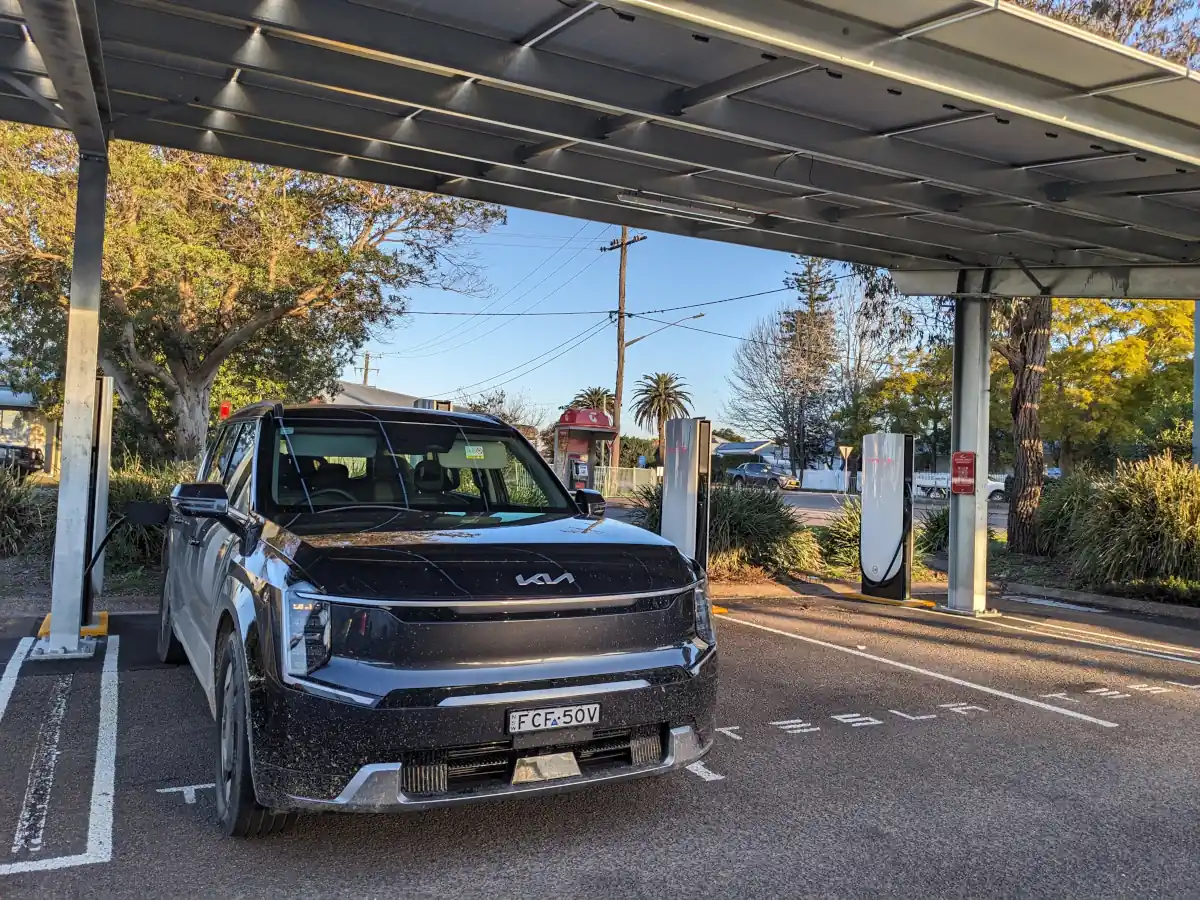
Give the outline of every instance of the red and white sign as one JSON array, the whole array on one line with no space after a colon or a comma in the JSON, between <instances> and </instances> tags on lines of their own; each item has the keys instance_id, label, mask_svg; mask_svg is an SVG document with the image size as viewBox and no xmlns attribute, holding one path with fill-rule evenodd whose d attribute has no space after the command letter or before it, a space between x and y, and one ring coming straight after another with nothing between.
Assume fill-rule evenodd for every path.
<instances>
[{"instance_id":1,"label":"red and white sign","mask_svg":"<svg viewBox=\"0 0 1200 900\"><path fill-rule=\"evenodd\" d=\"M951 459L951 494L975 494L976 486L976 453L968 451L953 452Z\"/></svg>"}]
</instances>

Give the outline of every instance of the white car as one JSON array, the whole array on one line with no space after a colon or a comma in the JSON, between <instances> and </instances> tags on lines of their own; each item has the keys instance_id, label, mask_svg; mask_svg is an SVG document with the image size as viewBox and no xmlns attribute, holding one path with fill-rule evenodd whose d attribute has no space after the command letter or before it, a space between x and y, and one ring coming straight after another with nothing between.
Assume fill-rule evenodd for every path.
<instances>
[{"instance_id":1,"label":"white car","mask_svg":"<svg viewBox=\"0 0 1200 900\"><path fill-rule=\"evenodd\" d=\"M917 496L934 497L948 497L950 493L950 473L915 473L914 478L914 486ZM1005 500L1005 485L1004 476L989 475L987 479L986 494L989 502L998 502Z\"/></svg>"}]
</instances>

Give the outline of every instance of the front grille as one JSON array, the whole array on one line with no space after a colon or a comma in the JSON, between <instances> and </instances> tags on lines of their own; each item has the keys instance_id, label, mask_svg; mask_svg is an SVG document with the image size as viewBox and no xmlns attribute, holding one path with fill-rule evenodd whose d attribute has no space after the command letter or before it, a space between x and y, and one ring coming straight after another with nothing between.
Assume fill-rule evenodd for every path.
<instances>
[{"instance_id":1,"label":"front grille","mask_svg":"<svg viewBox=\"0 0 1200 900\"><path fill-rule=\"evenodd\" d=\"M522 750L514 749L510 740L437 751L424 751L407 754L402 758L401 789L407 796L422 797L462 795L490 790L510 783L516 760L531 755L574 752L582 776L594 775L610 769L651 766L662 762L665 750L665 725L651 725L632 728L596 730L590 739L579 742Z\"/></svg>"}]
</instances>

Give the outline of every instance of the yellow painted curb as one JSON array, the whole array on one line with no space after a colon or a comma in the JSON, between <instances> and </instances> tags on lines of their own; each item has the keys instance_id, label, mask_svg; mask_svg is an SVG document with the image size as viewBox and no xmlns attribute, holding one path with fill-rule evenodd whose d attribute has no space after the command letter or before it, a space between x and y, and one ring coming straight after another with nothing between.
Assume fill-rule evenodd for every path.
<instances>
[{"instance_id":1,"label":"yellow painted curb","mask_svg":"<svg viewBox=\"0 0 1200 900\"><path fill-rule=\"evenodd\" d=\"M883 605L913 608L935 609L937 604L933 601L914 599L902 601L871 596L856 592L846 592L838 595L861 601Z\"/></svg>"},{"instance_id":2,"label":"yellow painted curb","mask_svg":"<svg viewBox=\"0 0 1200 900\"><path fill-rule=\"evenodd\" d=\"M80 630L80 637L102 637L108 635L109 621L109 612L99 612L95 614L96 621L94 625L83 626ZM37 635L39 639L45 639L50 635L51 616L47 614L40 627Z\"/></svg>"},{"instance_id":3,"label":"yellow painted curb","mask_svg":"<svg viewBox=\"0 0 1200 900\"><path fill-rule=\"evenodd\" d=\"M728 614L728 609L722 606L714 605L711 610L716 614Z\"/></svg>"}]
</instances>

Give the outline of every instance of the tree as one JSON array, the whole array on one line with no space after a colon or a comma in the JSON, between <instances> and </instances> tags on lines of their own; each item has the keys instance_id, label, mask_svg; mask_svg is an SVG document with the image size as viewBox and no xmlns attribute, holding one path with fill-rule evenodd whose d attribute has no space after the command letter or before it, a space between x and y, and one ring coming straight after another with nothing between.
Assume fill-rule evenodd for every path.
<instances>
[{"instance_id":1,"label":"tree","mask_svg":"<svg viewBox=\"0 0 1200 900\"><path fill-rule=\"evenodd\" d=\"M615 397L612 391L605 387L589 387L578 392L570 403L571 408L578 409L597 409L612 413L614 406Z\"/></svg>"},{"instance_id":2,"label":"tree","mask_svg":"<svg viewBox=\"0 0 1200 900\"><path fill-rule=\"evenodd\" d=\"M622 435L621 439L619 467L632 468L637 467L638 457L645 456L648 465L653 463L655 459L655 445L653 440L638 436Z\"/></svg>"},{"instance_id":3,"label":"tree","mask_svg":"<svg viewBox=\"0 0 1200 900\"><path fill-rule=\"evenodd\" d=\"M712 436L728 442L738 443L745 442L746 438L743 435L728 427L713 429Z\"/></svg>"},{"instance_id":4,"label":"tree","mask_svg":"<svg viewBox=\"0 0 1200 900\"><path fill-rule=\"evenodd\" d=\"M541 430L545 423L546 417L545 409L534 404L522 393L511 394L503 389L495 389L466 400L463 406L468 412L495 416L507 424L532 429L535 434Z\"/></svg>"},{"instance_id":5,"label":"tree","mask_svg":"<svg viewBox=\"0 0 1200 900\"><path fill-rule=\"evenodd\" d=\"M252 397L282 388L283 399L301 400L329 392L345 364L374 330L391 324L406 310L405 290L418 284L473 291L482 282L470 259L460 254L463 238L504 220L503 210L481 203L115 141L109 147L110 174L100 322L100 369L113 377L125 411L179 458L195 457L203 447L212 414L212 387L220 376ZM0 277L4 292L0 321L10 353L6 373L16 385L34 391L45 406L56 403L63 356L75 207L76 147L68 133L5 123L0 126Z\"/></svg>"},{"instance_id":6,"label":"tree","mask_svg":"<svg viewBox=\"0 0 1200 900\"><path fill-rule=\"evenodd\" d=\"M936 473L939 459L950 453L951 373L952 349L945 344L928 350L911 350L895 360L891 374L880 380L872 395L884 427L891 431L914 435L917 454L926 456L923 464Z\"/></svg>"},{"instance_id":7,"label":"tree","mask_svg":"<svg viewBox=\"0 0 1200 900\"><path fill-rule=\"evenodd\" d=\"M687 386L675 373L654 373L641 377L635 387L633 412L638 425L645 428L655 428L658 436L658 452L660 460L664 458L665 438L665 428L667 419L684 417L690 414L692 398L686 390Z\"/></svg>"},{"instance_id":8,"label":"tree","mask_svg":"<svg viewBox=\"0 0 1200 900\"><path fill-rule=\"evenodd\" d=\"M1002 305L996 310L1003 337L994 345L1008 363L1013 379L1009 410L1013 420L1014 474L1008 521L1008 539L1010 547L1023 553L1036 551L1035 518L1044 479L1044 451L1039 410L1050 339L1052 305L1049 297L1018 298ZM1191 0L1017 0L1022 5L1084 29L1193 67L1200 61L1200 12Z\"/></svg>"}]
</instances>

